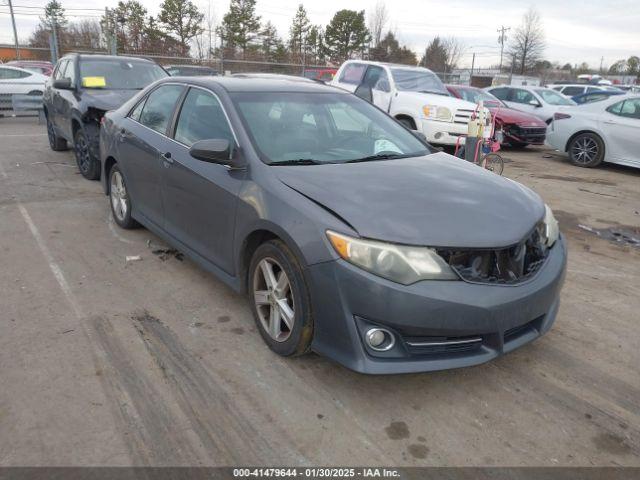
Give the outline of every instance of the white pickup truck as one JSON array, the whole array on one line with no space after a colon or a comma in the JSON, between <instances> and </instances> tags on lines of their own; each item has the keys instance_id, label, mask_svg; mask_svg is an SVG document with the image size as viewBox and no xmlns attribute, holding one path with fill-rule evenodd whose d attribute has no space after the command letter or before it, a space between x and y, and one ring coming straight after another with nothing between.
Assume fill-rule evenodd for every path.
<instances>
[{"instance_id":1,"label":"white pickup truck","mask_svg":"<svg viewBox=\"0 0 640 480\"><path fill-rule=\"evenodd\" d=\"M425 68L366 61L353 60L344 62L329 84L353 92L366 90L374 104L395 118L409 128L423 133L429 143L443 145L455 145L459 136L467 134L467 125L476 108L475 104L450 96L442 81L431 71Z\"/></svg>"}]
</instances>

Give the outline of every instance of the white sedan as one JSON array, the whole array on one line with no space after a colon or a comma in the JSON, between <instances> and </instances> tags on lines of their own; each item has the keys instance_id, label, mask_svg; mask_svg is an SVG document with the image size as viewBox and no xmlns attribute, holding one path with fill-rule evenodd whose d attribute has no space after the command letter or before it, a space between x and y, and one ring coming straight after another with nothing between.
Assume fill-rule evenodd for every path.
<instances>
[{"instance_id":1,"label":"white sedan","mask_svg":"<svg viewBox=\"0 0 640 480\"><path fill-rule=\"evenodd\" d=\"M520 86L499 86L486 88L487 91L501 100L510 108L532 114L549 124L553 119L554 114L562 108L578 105L574 101L550 88L542 87Z\"/></svg>"},{"instance_id":2,"label":"white sedan","mask_svg":"<svg viewBox=\"0 0 640 480\"><path fill-rule=\"evenodd\" d=\"M43 95L45 84L49 77L39 73L12 66L4 65L0 65L0 110L8 110L12 108L12 101L11 96L17 94Z\"/></svg>"},{"instance_id":3,"label":"white sedan","mask_svg":"<svg viewBox=\"0 0 640 480\"><path fill-rule=\"evenodd\" d=\"M556 113L553 121L548 128L546 140L549 145L562 152L566 152L573 164L582 167L595 167L603 161L640 168L640 95L632 94L623 96L614 96L604 101L588 104Z\"/></svg>"}]
</instances>

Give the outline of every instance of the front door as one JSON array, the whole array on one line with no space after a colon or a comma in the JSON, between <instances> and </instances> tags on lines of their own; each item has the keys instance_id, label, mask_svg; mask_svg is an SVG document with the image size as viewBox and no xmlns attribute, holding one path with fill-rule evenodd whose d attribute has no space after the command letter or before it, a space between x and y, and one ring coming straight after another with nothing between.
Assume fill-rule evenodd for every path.
<instances>
[{"instance_id":1,"label":"front door","mask_svg":"<svg viewBox=\"0 0 640 480\"><path fill-rule=\"evenodd\" d=\"M188 92L181 107L169 151L172 161L163 170L163 200L165 212L165 231L187 245L198 254L228 273L233 275L233 242L237 197L244 175L244 171L234 171L225 166L195 159L189 153L189 149L196 141L208 139L225 139L236 146L233 133L223 109L217 97L208 90L192 87Z\"/></svg>"}]
</instances>

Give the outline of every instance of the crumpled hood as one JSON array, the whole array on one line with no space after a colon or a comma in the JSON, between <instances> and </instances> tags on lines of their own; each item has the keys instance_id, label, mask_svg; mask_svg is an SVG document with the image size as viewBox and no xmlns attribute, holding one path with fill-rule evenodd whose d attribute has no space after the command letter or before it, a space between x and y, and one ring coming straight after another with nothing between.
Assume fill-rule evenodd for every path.
<instances>
[{"instance_id":1,"label":"crumpled hood","mask_svg":"<svg viewBox=\"0 0 640 480\"><path fill-rule=\"evenodd\" d=\"M276 174L283 183L347 221L363 237L402 244L442 247L459 247L492 248L509 246L521 241L544 216L544 204L538 195L524 186L445 153L436 153L425 157L349 164L332 164L313 166L286 166L274 167Z\"/></svg>"},{"instance_id":2,"label":"crumpled hood","mask_svg":"<svg viewBox=\"0 0 640 480\"><path fill-rule=\"evenodd\" d=\"M529 127L542 127L546 128L547 124L539 118L529 113L517 111L518 110L502 107L498 108L494 107L490 108L491 113L496 119L497 121L508 124L514 124Z\"/></svg>"},{"instance_id":3,"label":"crumpled hood","mask_svg":"<svg viewBox=\"0 0 640 480\"><path fill-rule=\"evenodd\" d=\"M85 89L82 93L82 102L88 107L92 107L106 111L117 109L140 91L138 90L115 90Z\"/></svg>"}]
</instances>

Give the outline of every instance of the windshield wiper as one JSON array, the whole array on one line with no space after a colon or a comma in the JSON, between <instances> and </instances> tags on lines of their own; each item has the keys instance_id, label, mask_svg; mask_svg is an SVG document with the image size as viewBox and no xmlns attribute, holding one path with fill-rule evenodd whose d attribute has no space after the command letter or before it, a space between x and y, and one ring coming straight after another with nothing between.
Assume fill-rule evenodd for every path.
<instances>
[{"instance_id":1,"label":"windshield wiper","mask_svg":"<svg viewBox=\"0 0 640 480\"><path fill-rule=\"evenodd\" d=\"M386 153L388 154L377 154L356 159L348 160L343 163L357 163L362 162L382 160L397 159L406 158L411 157L416 155L414 154L392 154Z\"/></svg>"},{"instance_id":2,"label":"windshield wiper","mask_svg":"<svg viewBox=\"0 0 640 480\"><path fill-rule=\"evenodd\" d=\"M306 159L301 159L287 160L275 162L269 164L275 166L298 165L318 165L323 164L328 162L322 162L312 159Z\"/></svg>"}]
</instances>

